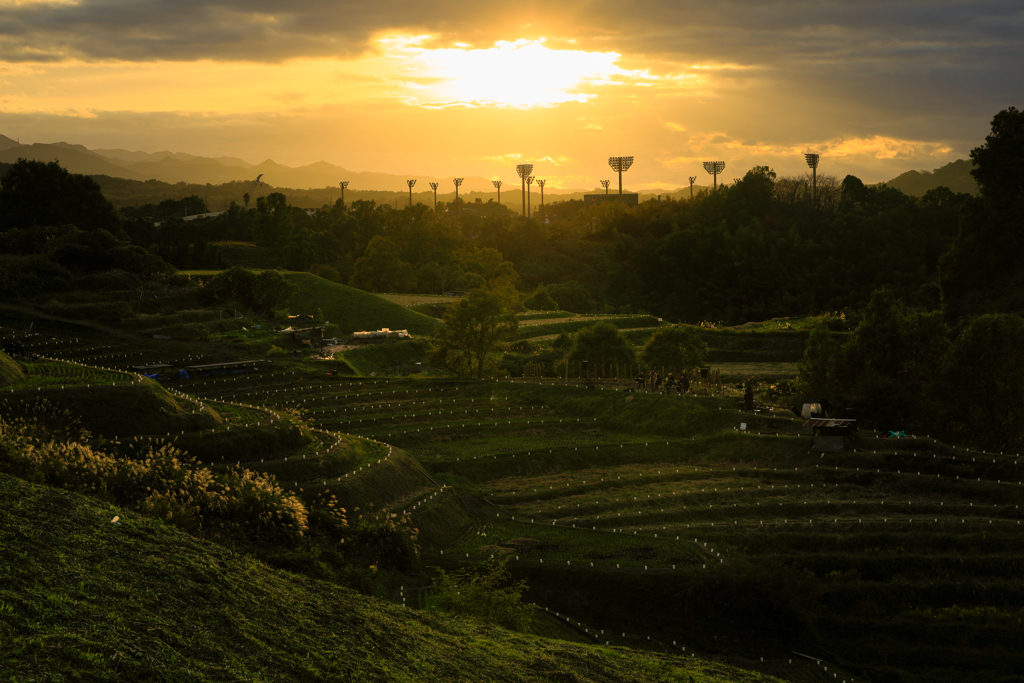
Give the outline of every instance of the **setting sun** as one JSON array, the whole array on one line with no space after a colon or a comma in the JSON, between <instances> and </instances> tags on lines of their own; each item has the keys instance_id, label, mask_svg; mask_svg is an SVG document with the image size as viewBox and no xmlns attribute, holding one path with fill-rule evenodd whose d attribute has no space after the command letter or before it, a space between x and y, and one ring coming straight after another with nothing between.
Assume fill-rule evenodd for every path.
<instances>
[{"instance_id":1,"label":"setting sun","mask_svg":"<svg viewBox=\"0 0 1024 683\"><path fill-rule=\"evenodd\" d=\"M545 39L534 40L498 41L491 48L473 49L465 46L431 49L422 46L428 37L386 38L380 41L387 59L402 68L406 77L415 83L413 97L421 106L434 107L461 106L495 106L520 108L547 107L567 102L585 102L597 96L588 87L639 79L654 80L645 73L625 70L616 65L621 55L614 52L593 52L547 48Z\"/></svg>"}]
</instances>

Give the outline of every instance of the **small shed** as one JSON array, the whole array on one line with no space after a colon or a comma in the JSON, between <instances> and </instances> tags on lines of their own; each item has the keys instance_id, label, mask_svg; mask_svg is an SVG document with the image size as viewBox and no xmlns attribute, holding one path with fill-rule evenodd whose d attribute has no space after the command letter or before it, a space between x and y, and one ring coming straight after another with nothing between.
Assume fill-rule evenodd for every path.
<instances>
[{"instance_id":1,"label":"small shed","mask_svg":"<svg viewBox=\"0 0 1024 683\"><path fill-rule=\"evenodd\" d=\"M814 450L820 452L841 452L845 450L846 440L854 435L856 431L856 419L813 418L804 423L804 427L812 427L814 432Z\"/></svg>"}]
</instances>

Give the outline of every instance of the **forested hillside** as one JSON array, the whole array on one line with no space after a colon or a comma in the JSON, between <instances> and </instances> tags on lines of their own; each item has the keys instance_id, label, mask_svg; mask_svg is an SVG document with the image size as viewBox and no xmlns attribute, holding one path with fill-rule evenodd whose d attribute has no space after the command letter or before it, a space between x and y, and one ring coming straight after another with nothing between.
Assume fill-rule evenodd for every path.
<instances>
[{"instance_id":1,"label":"forested hillside","mask_svg":"<svg viewBox=\"0 0 1024 683\"><path fill-rule=\"evenodd\" d=\"M614 204L585 208L580 201L550 204L527 221L494 204L448 207L438 213L424 205L400 209L365 201L323 207L312 214L295 207L287 196L276 192L211 219L186 222L167 219L158 226L147 220L159 207L122 209L123 229L130 240L179 268L215 268L238 263L224 261L220 241L250 244L254 255L262 248L273 255L269 264L310 272L367 290L436 293L475 286L484 270L480 249L492 249L515 267L517 289L528 295L541 286L579 283L594 302L577 311L647 312L673 320L742 322L786 315L802 315L864 305L873 290L888 286L913 305L934 309L939 303L937 264L957 233L959 217L974 198L940 188L917 200L888 187L867 187L855 178L820 178L816 204L807 178L779 178L767 167L750 170L740 183L688 199L646 203L631 208ZM187 213L186 199L165 201L167 213ZM203 199L194 195L192 214L204 209Z\"/></svg>"}]
</instances>

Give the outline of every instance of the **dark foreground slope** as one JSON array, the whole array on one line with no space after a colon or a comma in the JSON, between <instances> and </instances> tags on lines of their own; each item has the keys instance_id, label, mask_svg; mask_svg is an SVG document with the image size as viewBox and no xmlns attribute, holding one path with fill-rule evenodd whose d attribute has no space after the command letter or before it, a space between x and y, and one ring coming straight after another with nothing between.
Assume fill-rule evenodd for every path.
<instances>
[{"instance_id":1,"label":"dark foreground slope","mask_svg":"<svg viewBox=\"0 0 1024 683\"><path fill-rule=\"evenodd\" d=\"M0 676L3 680L90 681L140 680L379 681L631 681L769 681L775 679L697 660L545 640L399 607L279 571L146 518L131 517L112 523L119 510L95 500L0 475Z\"/></svg>"}]
</instances>

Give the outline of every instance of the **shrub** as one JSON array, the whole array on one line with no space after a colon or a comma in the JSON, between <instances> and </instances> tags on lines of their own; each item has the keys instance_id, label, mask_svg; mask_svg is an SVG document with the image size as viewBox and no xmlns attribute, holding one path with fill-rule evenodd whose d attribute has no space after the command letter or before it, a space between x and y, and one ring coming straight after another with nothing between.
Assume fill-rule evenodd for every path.
<instances>
[{"instance_id":1,"label":"shrub","mask_svg":"<svg viewBox=\"0 0 1024 683\"><path fill-rule=\"evenodd\" d=\"M439 569L438 589L431 599L431 609L467 616L482 622L491 623L516 631L526 631L532 622L533 608L522 602L522 594L527 588L526 581L511 582L511 576L506 567L507 560L489 559L477 567L462 569L451 574Z\"/></svg>"}]
</instances>

